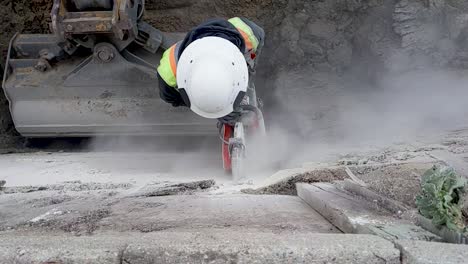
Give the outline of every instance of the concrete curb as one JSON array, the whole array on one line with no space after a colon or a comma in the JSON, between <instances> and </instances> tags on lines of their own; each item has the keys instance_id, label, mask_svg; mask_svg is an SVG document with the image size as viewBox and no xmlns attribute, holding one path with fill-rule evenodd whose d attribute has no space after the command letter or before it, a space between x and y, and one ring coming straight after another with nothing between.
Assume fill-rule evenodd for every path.
<instances>
[{"instance_id":1,"label":"concrete curb","mask_svg":"<svg viewBox=\"0 0 468 264\"><path fill-rule=\"evenodd\" d=\"M61 234L53 235L40 234L34 235L30 234L20 235L13 233L3 233L0 242L0 263L148 263L319 263L400 263L400 253L392 243L378 237L369 235L297 233L256 233L229 232L213 229L182 232L157 232L145 234L133 233L119 233L99 234L89 237L78 237Z\"/></svg>"},{"instance_id":2,"label":"concrete curb","mask_svg":"<svg viewBox=\"0 0 468 264\"><path fill-rule=\"evenodd\" d=\"M397 247L401 250L402 256L402 264L437 264L441 263L446 264L460 264L467 263L468 257L468 245L462 245L443 243L421 241L405 240L397 240L395 243Z\"/></svg>"},{"instance_id":3,"label":"concrete curb","mask_svg":"<svg viewBox=\"0 0 468 264\"><path fill-rule=\"evenodd\" d=\"M468 236L466 235L453 230L451 230L445 226L439 227L435 226L432 222L432 220L425 217L421 215L417 215L417 224L423 228L435 234L436 234L442 238L444 242L452 243L457 244L467 244L468 246Z\"/></svg>"},{"instance_id":4,"label":"concrete curb","mask_svg":"<svg viewBox=\"0 0 468 264\"><path fill-rule=\"evenodd\" d=\"M95 263L99 264L116 263L120 263L121 255L126 245L127 241L121 237L99 237L95 236L85 237L79 237L67 235L49 235L45 234L31 235L27 234L19 235L3 233L0 240L0 263L30 264L31 263Z\"/></svg>"},{"instance_id":5,"label":"concrete curb","mask_svg":"<svg viewBox=\"0 0 468 264\"><path fill-rule=\"evenodd\" d=\"M363 199L359 199L343 191L333 184L327 183L318 183L312 184L298 183L297 188L298 196L339 229L345 233L366 234L373 234L392 241L398 239L431 240L436 240L441 241L439 237L421 228L406 220L395 218L390 212L380 209L375 208L375 205Z\"/></svg>"},{"instance_id":6,"label":"concrete curb","mask_svg":"<svg viewBox=\"0 0 468 264\"><path fill-rule=\"evenodd\" d=\"M358 200L341 191L331 184L321 183L311 184L297 183L298 195L314 209L340 229L345 232L360 234L373 234L394 243L401 253L401 260L403 264L456 264L467 263L468 257L468 245L461 245L435 242L422 241L441 239L433 235L410 223L386 215L372 209L372 205L366 204L369 201Z\"/></svg>"}]
</instances>

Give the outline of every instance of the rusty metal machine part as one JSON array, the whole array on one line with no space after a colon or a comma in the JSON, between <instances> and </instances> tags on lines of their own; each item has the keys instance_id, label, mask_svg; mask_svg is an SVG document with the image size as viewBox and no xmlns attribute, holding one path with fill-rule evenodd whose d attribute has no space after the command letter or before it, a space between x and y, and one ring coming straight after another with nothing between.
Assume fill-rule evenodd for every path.
<instances>
[{"instance_id":1,"label":"rusty metal machine part","mask_svg":"<svg viewBox=\"0 0 468 264\"><path fill-rule=\"evenodd\" d=\"M95 38L102 34L112 35L112 42L121 49L125 48L128 45L138 36L138 22L144 9L144 0L55 0L51 12L51 27L54 34L58 36L61 41L68 41L72 40L87 47L92 46L95 42Z\"/></svg>"},{"instance_id":2,"label":"rusty metal machine part","mask_svg":"<svg viewBox=\"0 0 468 264\"><path fill-rule=\"evenodd\" d=\"M3 87L9 103L13 121L18 132L27 137L58 137L125 134L136 135L192 135L215 134L214 122L198 117L187 108L175 108L163 102L159 97L159 93L156 69L163 52L175 42L182 38L184 34L173 34L163 33L141 20L143 0L54 0L51 28L54 34L23 34L15 35L10 42L3 80Z\"/></svg>"}]
</instances>

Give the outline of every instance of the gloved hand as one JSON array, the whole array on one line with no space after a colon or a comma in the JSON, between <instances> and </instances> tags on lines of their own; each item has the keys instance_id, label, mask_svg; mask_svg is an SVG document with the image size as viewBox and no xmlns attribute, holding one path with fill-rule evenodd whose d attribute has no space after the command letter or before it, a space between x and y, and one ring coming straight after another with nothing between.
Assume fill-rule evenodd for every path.
<instances>
[{"instance_id":1,"label":"gloved hand","mask_svg":"<svg viewBox=\"0 0 468 264\"><path fill-rule=\"evenodd\" d=\"M236 110L227 115L218 119L218 121L224 124L227 124L232 126L236 125L234 124L239 121L241 116L241 111L236 111Z\"/></svg>"},{"instance_id":2,"label":"gloved hand","mask_svg":"<svg viewBox=\"0 0 468 264\"><path fill-rule=\"evenodd\" d=\"M159 87L159 94L161 99L166 102L172 105L173 107L186 106L186 105L177 89L172 87L168 86L158 73Z\"/></svg>"},{"instance_id":3,"label":"gloved hand","mask_svg":"<svg viewBox=\"0 0 468 264\"><path fill-rule=\"evenodd\" d=\"M166 96L163 100L168 103L172 105L173 107L186 106L182 99L180 97L180 99L176 97Z\"/></svg>"}]
</instances>

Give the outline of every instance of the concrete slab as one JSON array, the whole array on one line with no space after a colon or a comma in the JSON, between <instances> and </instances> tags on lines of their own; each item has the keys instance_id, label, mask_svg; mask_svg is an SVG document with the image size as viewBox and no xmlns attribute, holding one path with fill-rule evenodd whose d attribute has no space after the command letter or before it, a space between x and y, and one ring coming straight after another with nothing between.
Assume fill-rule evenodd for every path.
<instances>
[{"instance_id":1,"label":"concrete slab","mask_svg":"<svg viewBox=\"0 0 468 264\"><path fill-rule=\"evenodd\" d=\"M155 232L146 234L124 233L103 233L91 237L81 236L30 234L26 236L15 234L3 233L0 242L0 263L130 263L134 264L147 263L360 263L400 263L400 253L390 242L375 236L363 235L335 234L317 234L304 232L292 234L280 234L268 232L231 232L212 228L195 231L179 232Z\"/></svg>"},{"instance_id":2,"label":"concrete slab","mask_svg":"<svg viewBox=\"0 0 468 264\"><path fill-rule=\"evenodd\" d=\"M395 241L397 247L401 250L402 256L402 263L405 264L462 264L468 262L468 245L462 245L443 243L441 243L420 241L399 240Z\"/></svg>"},{"instance_id":3,"label":"concrete slab","mask_svg":"<svg viewBox=\"0 0 468 264\"><path fill-rule=\"evenodd\" d=\"M0 196L0 230L52 231L56 230L76 234L91 234L102 231L130 231L149 232L165 230L192 230L200 228L215 227L236 230L245 229L280 232L311 232L322 233L339 232L336 228L306 204L299 197L275 195L266 195L262 196L239 194L219 195L199 193L192 195L179 195L148 197L134 196L135 192L140 194L139 189L119 191L113 190L104 190L63 193L59 191L52 191L29 193L9 194Z\"/></svg>"},{"instance_id":4,"label":"concrete slab","mask_svg":"<svg viewBox=\"0 0 468 264\"><path fill-rule=\"evenodd\" d=\"M103 220L102 226L113 226L112 229L123 230L131 229L136 230L148 231L166 229L192 229L210 227L216 227L228 229L244 229L267 230L278 232L298 231L322 233L339 232L336 228L306 204L299 197L272 195L261 196L249 195L198 195L190 196L150 197L138 202L140 206L135 207L135 201L127 200L113 206L111 216ZM141 203L162 204L154 209L142 207ZM133 214L128 214L128 208L134 208Z\"/></svg>"},{"instance_id":5,"label":"concrete slab","mask_svg":"<svg viewBox=\"0 0 468 264\"><path fill-rule=\"evenodd\" d=\"M309 184L299 183L297 186L298 195L314 209L345 233L374 234L392 241L396 239L433 240L439 240L440 238L408 221L396 218L393 214L377 205L365 200L349 194L328 183L321 183Z\"/></svg>"}]
</instances>

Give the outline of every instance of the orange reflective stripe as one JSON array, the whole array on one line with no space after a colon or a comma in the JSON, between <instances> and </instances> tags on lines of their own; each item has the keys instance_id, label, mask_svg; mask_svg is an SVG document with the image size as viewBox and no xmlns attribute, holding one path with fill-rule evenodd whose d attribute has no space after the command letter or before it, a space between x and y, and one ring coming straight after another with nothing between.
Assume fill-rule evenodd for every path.
<instances>
[{"instance_id":1,"label":"orange reflective stripe","mask_svg":"<svg viewBox=\"0 0 468 264\"><path fill-rule=\"evenodd\" d=\"M177 70L177 68L175 56L175 46L174 44L171 48L170 53L170 58L169 56L171 69L174 75L175 76L176 76Z\"/></svg>"},{"instance_id":2,"label":"orange reflective stripe","mask_svg":"<svg viewBox=\"0 0 468 264\"><path fill-rule=\"evenodd\" d=\"M175 56L175 52L177 49L177 44L175 44L168 49L164 51L163 55L158 66L157 71L161 77L166 83L167 84L172 87L176 87L177 86L176 75L175 77L177 66L177 61L176 63L177 58Z\"/></svg>"},{"instance_id":3,"label":"orange reflective stripe","mask_svg":"<svg viewBox=\"0 0 468 264\"><path fill-rule=\"evenodd\" d=\"M246 49L247 50L243 52L248 52L252 51L255 52L259 45L259 42L251 27L247 24L240 18L239 17L235 17L228 20L238 31L242 36L244 40L246 48Z\"/></svg>"},{"instance_id":4,"label":"orange reflective stripe","mask_svg":"<svg viewBox=\"0 0 468 264\"><path fill-rule=\"evenodd\" d=\"M248 36L247 33L242 30L243 29L238 28L237 29L241 34L244 40L247 50L249 51L253 49L253 45Z\"/></svg>"}]
</instances>

